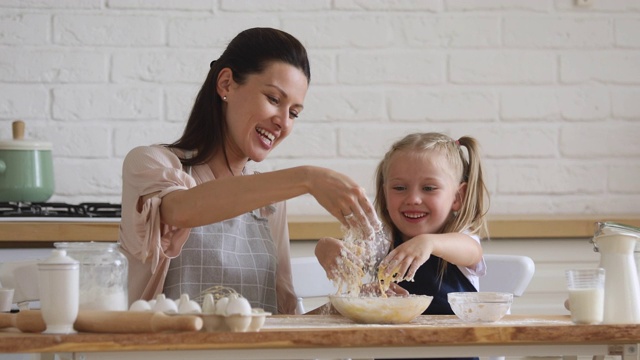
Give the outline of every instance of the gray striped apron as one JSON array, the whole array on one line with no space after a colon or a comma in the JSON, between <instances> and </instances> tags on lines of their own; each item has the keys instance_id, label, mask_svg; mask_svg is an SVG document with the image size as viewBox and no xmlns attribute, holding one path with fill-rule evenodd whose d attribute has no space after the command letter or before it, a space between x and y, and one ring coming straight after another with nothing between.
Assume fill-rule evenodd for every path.
<instances>
[{"instance_id":1,"label":"gray striped apron","mask_svg":"<svg viewBox=\"0 0 640 360\"><path fill-rule=\"evenodd\" d=\"M253 308L261 308L268 312L277 313L276 277L277 251L268 226L268 220L260 215L260 208L231 219L191 229L190 234L179 256L170 260L170 264L162 292L170 299L179 299L182 294L188 294L191 299L198 299L203 291L213 286L223 286L232 288L248 300ZM192 167L186 167L184 171L191 175ZM267 213L274 210L267 206ZM192 154L187 152L186 157L190 158Z\"/></svg>"},{"instance_id":2,"label":"gray striped apron","mask_svg":"<svg viewBox=\"0 0 640 360\"><path fill-rule=\"evenodd\" d=\"M277 313L276 282L276 268L277 260L276 249L269 230L267 219L259 216L259 209L224 221L192 229L188 238L179 256L171 260L163 291L168 298L175 299L186 293L192 299L197 299L206 288L218 285L233 288L250 302L253 307L262 308L267 312Z\"/></svg>"}]
</instances>

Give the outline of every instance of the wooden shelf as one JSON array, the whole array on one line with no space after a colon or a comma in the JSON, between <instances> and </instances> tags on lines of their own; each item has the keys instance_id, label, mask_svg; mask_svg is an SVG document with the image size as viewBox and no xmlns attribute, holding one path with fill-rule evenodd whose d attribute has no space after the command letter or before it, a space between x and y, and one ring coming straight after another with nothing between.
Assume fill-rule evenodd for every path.
<instances>
[{"instance_id":1,"label":"wooden shelf","mask_svg":"<svg viewBox=\"0 0 640 360\"><path fill-rule=\"evenodd\" d=\"M582 216L548 215L531 215L493 216L489 218L489 229L492 239L521 239L534 238L538 239L565 238L587 238L593 235L596 221L612 221L640 227L640 214L632 215L586 215ZM49 243L57 241L117 241L118 235L119 223L59 222L13 222L1 221L0 226L0 243L4 247L14 246L19 244L23 247L28 243ZM343 235L338 221L328 216L290 216L289 221L290 236L292 240L315 240L321 237L334 237L339 238Z\"/></svg>"},{"instance_id":2,"label":"wooden shelf","mask_svg":"<svg viewBox=\"0 0 640 360\"><path fill-rule=\"evenodd\" d=\"M561 238L587 238L593 236L596 222L603 221L610 221L640 227L640 214L633 215L514 215L490 216L488 222L490 237L494 239ZM340 223L332 217L316 217L290 216L289 221L289 227L292 239L316 239L320 237L341 237Z\"/></svg>"},{"instance_id":3,"label":"wooden shelf","mask_svg":"<svg viewBox=\"0 0 640 360\"><path fill-rule=\"evenodd\" d=\"M21 221L17 222L12 222L2 221L0 224L0 242L44 242L67 241L104 241L111 242L118 240L119 222L108 223L102 222L25 222Z\"/></svg>"}]
</instances>

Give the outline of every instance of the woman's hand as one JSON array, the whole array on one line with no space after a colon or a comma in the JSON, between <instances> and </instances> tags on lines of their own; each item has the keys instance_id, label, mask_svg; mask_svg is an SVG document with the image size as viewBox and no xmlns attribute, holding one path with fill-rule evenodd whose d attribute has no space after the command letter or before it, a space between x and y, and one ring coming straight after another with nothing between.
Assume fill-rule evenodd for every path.
<instances>
[{"instance_id":1,"label":"woman's hand","mask_svg":"<svg viewBox=\"0 0 640 360\"><path fill-rule=\"evenodd\" d=\"M391 283L390 287L389 288L386 292L387 296L409 296L410 294L407 290L403 288L399 285L395 283Z\"/></svg>"},{"instance_id":2,"label":"woman's hand","mask_svg":"<svg viewBox=\"0 0 640 360\"><path fill-rule=\"evenodd\" d=\"M334 238L327 237L325 238L320 238L317 243L315 249L315 255L327 274L328 279L333 279L332 277L335 269L337 268L337 260L341 255L344 248L342 241Z\"/></svg>"},{"instance_id":3,"label":"woman's hand","mask_svg":"<svg viewBox=\"0 0 640 360\"><path fill-rule=\"evenodd\" d=\"M364 284L361 289L360 294L368 296L381 296L381 288L378 282L374 282L372 283ZM403 297L408 296L411 294L407 290L403 288L399 285L395 283L391 283L391 284L385 293L387 297L399 296Z\"/></svg>"},{"instance_id":4,"label":"woman's hand","mask_svg":"<svg viewBox=\"0 0 640 360\"><path fill-rule=\"evenodd\" d=\"M310 167L311 170L309 175L310 187L309 193L317 200L319 204L340 221L342 225L348 228L356 228L363 232L368 238L381 229L381 224L377 216L373 206L367 197L364 189L347 176L326 168Z\"/></svg>"},{"instance_id":5,"label":"woman's hand","mask_svg":"<svg viewBox=\"0 0 640 360\"><path fill-rule=\"evenodd\" d=\"M406 290L406 289L399 285L395 283L391 283L391 285L387 291L387 296L410 296L409 291Z\"/></svg>"},{"instance_id":6,"label":"woman's hand","mask_svg":"<svg viewBox=\"0 0 640 360\"><path fill-rule=\"evenodd\" d=\"M327 274L327 277L332 280L337 280L344 279L348 273L348 269L345 268L346 264L352 264L352 268L362 268L364 264L360 258L359 258L345 246L344 242L334 238L327 237L319 239L319 240L315 248L315 254L319 262Z\"/></svg>"}]
</instances>

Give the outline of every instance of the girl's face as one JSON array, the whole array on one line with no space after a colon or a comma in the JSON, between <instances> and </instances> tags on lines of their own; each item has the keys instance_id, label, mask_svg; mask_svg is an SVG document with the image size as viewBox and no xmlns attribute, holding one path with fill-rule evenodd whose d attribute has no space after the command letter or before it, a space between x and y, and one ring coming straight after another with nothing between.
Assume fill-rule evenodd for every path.
<instances>
[{"instance_id":1,"label":"girl's face","mask_svg":"<svg viewBox=\"0 0 640 360\"><path fill-rule=\"evenodd\" d=\"M461 199L459 195L462 188L458 180L454 179L453 172L443 155L437 152L398 151L389 159L390 163L384 186L387 207L390 217L403 236L403 242L420 234L439 233L453 211L459 210L461 205Z\"/></svg>"},{"instance_id":2,"label":"girl's face","mask_svg":"<svg viewBox=\"0 0 640 360\"><path fill-rule=\"evenodd\" d=\"M308 82L304 73L295 67L281 62L273 62L261 73L249 75L244 84L240 85L231 79L227 92L221 95L227 97L226 104L226 119L228 127L227 155L231 163L238 161L242 163L249 159L258 162L264 160L271 150L291 133L294 121L303 109L303 103L308 87Z\"/></svg>"}]
</instances>

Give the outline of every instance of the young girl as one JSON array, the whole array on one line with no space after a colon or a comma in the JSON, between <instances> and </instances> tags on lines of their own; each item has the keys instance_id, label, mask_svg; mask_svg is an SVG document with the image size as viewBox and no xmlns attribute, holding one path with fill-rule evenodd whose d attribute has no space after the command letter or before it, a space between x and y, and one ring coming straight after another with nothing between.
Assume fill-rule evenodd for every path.
<instances>
[{"instance_id":1,"label":"young girl","mask_svg":"<svg viewBox=\"0 0 640 360\"><path fill-rule=\"evenodd\" d=\"M447 299L448 292L477 291L479 284L478 277L486 273L479 239L488 235L485 217L488 205L488 195L483 179L477 141L470 137L463 137L456 141L440 133L413 133L393 144L378 166L376 174L376 193L375 206L381 220L391 233L392 249L380 265L384 278L395 274L394 279L399 282L390 284L389 292L404 295L408 293L433 296L432 303L424 314L453 314ZM340 273L337 260L342 256L354 257L339 239L321 238L316 247L316 255L330 278Z\"/></svg>"},{"instance_id":2,"label":"young girl","mask_svg":"<svg viewBox=\"0 0 640 360\"><path fill-rule=\"evenodd\" d=\"M387 276L397 274L398 285L412 294L421 294L433 296L433 301L424 314L453 314L446 296L449 292L478 291L478 277L484 275L485 269L479 237L487 236L485 215L488 201L488 195L482 176L482 170L476 140L470 137L463 137L456 141L440 133L415 133L407 136L393 144L380 163L376 173L376 194L375 205L383 223L391 230L393 248L381 264ZM468 152L466 157L463 148Z\"/></svg>"},{"instance_id":3,"label":"young girl","mask_svg":"<svg viewBox=\"0 0 640 360\"><path fill-rule=\"evenodd\" d=\"M374 204L383 223L391 232L393 248L380 265L385 277L396 274L394 278L398 283L392 283L387 292L402 295L409 293L433 296L433 301L423 314L453 314L447 299L448 292L478 291L478 277L484 275L486 270L479 238L487 235L485 215L488 201L488 194L483 180L477 141L470 137L463 137L456 141L440 133L415 133L407 136L393 144L378 166L376 174L376 198ZM316 247L316 255L330 278L339 266L336 259L342 256L353 256L340 240L331 238L321 238ZM462 149L466 147L467 157Z\"/></svg>"}]
</instances>

